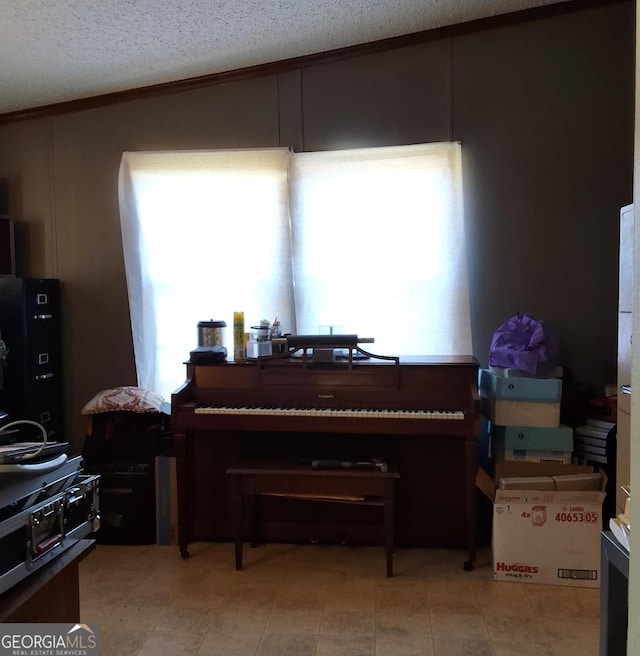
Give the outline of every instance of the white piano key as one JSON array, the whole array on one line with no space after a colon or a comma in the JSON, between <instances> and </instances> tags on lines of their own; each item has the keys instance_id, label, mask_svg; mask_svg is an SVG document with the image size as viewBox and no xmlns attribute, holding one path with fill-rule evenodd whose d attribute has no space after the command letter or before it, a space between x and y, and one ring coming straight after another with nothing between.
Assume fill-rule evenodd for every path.
<instances>
[{"instance_id":1,"label":"white piano key","mask_svg":"<svg viewBox=\"0 0 640 656\"><path fill-rule=\"evenodd\" d=\"M418 410L386 409L372 409L360 408L356 409L324 408L272 408L256 406L201 406L194 410L195 414L269 416L325 417L379 419L433 420L464 420L464 412L459 410Z\"/></svg>"}]
</instances>

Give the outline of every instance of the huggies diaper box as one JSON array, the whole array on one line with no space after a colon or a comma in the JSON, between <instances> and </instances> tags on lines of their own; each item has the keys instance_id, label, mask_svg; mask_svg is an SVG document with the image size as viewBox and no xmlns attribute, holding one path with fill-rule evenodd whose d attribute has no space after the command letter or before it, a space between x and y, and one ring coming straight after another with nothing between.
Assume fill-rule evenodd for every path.
<instances>
[{"instance_id":1,"label":"huggies diaper box","mask_svg":"<svg viewBox=\"0 0 640 656\"><path fill-rule=\"evenodd\" d=\"M493 501L492 555L494 580L596 588L600 587L600 534L603 526L602 509L607 479L603 472L595 472L589 467L548 463L512 462L497 462L493 479L482 469L478 472L477 485Z\"/></svg>"}]
</instances>

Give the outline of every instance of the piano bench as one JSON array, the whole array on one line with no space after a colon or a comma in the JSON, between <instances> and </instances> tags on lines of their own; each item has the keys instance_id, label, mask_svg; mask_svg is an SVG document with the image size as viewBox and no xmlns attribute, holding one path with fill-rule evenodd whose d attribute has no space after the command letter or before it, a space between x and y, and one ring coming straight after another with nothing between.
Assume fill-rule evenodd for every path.
<instances>
[{"instance_id":1,"label":"piano bench","mask_svg":"<svg viewBox=\"0 0 640 656\"><path fill-rule=\"evenodd\" d=\"M395 525L395 484L400 475L391 466L386 473L376 469L319 469L297 464L265 462L248 462L229 467L226 472L232 479L232 508L236 571L243 570L243 534L244 500L245 496L278 496L305 500L375 506L383 507L387 577L393 577L393 560ZM256 526L255 503L249 504L251 529L255 535Z\"/></svg>"}]
</instances>

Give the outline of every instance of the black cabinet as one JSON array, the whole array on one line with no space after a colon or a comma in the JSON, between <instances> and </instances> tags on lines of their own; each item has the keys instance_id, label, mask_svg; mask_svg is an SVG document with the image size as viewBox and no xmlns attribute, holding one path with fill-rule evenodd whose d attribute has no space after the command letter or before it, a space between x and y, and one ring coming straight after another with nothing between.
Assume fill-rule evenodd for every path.
<instances>
[{"instance_id":1,"label":"black cabinet","mask_svg":"<svg viewBox=\"0 0 640 656\"><path fill-rule=\"evenodd\" d=\"M629 554L616 539L610 531L602 531L601 536L601 575L600 598L600 656L625 656L627 652L628 606Z\"/></svg>"},{"instance_id":2,"label":"black cabinet","mask_svg":"<svg viewBox=\"0 0 640 656\"><path fill-rule=\"evenodd\" d=\"M3 366L0 394L0 407L7 412L9 421L26 419L38 422L46 428L50 440L64 440L64 422L60 312L60 287L58 279L29 279L10 277L0 277L0 335L8 350ZM38 429L34 428L34 436L40 436Z\"/></svg>"},{"instance_id":3,"label":"black cabinet","mask_svg":"<svg viewBox=\"0 0 640 656\"><path fill-rule=\"evenodd\" d=\"M101 523L100 528L93 537L101 544L135 545L156 543L156 500L154 471L149 465L105 464L100 467L100 501Z\"/></svg>"},{"instance_id":4,"label":"black cabinet","mask_svg":"<svg viewBox=\"0 0 640 656\"><path fill-rule=\"evenodd\" d=\"M91 429L84 442L83 455L86 471L101 474L100 487L101 527L94 536L98 542L104 544L152 544L156 542L156 496L155 463L156 456L164 452L169 434L169 416L163 413L136 413L115 411L91 415Z\"/></svg>"}]
</instances>

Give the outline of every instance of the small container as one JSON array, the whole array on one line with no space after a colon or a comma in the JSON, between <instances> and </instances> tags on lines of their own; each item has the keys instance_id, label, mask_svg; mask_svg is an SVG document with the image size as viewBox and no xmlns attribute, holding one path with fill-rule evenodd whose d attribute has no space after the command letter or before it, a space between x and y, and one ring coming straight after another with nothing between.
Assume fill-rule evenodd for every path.
<instances>
[{"instance_id":1,"label":"small container","mask_svg":"<svg viewBox=\"0 0 640 656\"><path fill-rule=\"evenodd\" d=\"M244 311L236 311L234 314L234 361L242 361L246 360L245 340L244 323Z\"/></svg>"},{"instance_id":2,"label":"small container","mask_svg":"<svg viewBox=\"0 0 640 656\"><path fill-rule=\"evenodd\" d=\"M270 334L270 330L268 326L251 326L250 339L252 341L261 342L269 340L271 336Z\"/></svg>"},{"instance_id":3,"label":"small container","mask_svg":"<svg viewBox=\"0 0 640 656\"><path fill-rule=\"evenodd\" d=\"M247 359L255 359L259 357L272 355L272 345L269 326L252 326L249 340L247 344Z\"/></svg>"},{"instance_id":4,"label":"small container","mask_svg":"<svg viewBox=\"0 0 640 656\"><path fill-rule=\"evenodd\" d=\"M210 320L211 321L200 321L198 324L198 346L224 346L224 330L226 327L226 322Z\"/></svg>"},{"instance_id":5,"label":"small container","mask_svg":"<svg viewBox=\"0 0 640 656\"><path fill-rule=\"evenodd\" d=\"M272 356L272 343L270 340L264 341L256 341L250 339L247 344L247 359L256 359L260 357L268 356Z\"/></svg>"}]
</instances>

